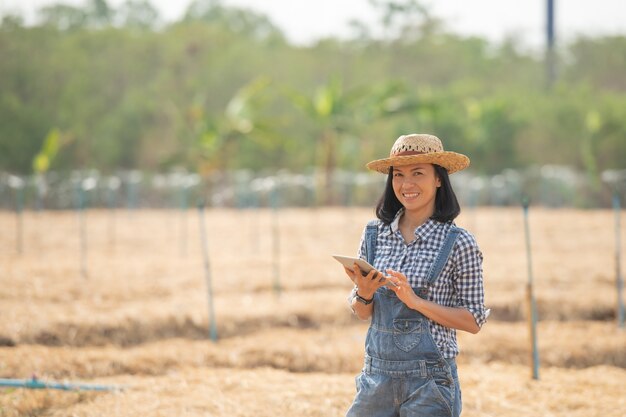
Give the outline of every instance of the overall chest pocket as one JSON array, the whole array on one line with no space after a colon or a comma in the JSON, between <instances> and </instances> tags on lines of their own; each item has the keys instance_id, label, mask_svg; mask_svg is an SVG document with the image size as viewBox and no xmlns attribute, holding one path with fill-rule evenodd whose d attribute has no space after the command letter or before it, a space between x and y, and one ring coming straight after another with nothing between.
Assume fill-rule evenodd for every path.
<instances>
[{"instance_id":1,"label":"overall chest pocket","mask_svg":"<svg viewBox=\"0 0 626 417\"><path fill-rule=\"evenodd\" d=\"M393 324L393 339L396 346L403 351L408 352L410 351L419 344L422 334L422 319L394 319Z\"/></svg>"}]
</instances>

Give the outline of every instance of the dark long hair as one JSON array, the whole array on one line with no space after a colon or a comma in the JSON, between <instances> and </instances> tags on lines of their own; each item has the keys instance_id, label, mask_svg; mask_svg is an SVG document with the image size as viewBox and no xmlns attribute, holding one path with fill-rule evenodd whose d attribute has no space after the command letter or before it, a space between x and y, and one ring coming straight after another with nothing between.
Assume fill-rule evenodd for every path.
<instances>
[{"instance_id":1,"label":"dark long hair","mask_svg":"<svg viewBox=\"0 0 626 417\"><path fill-rule=\"evenodd\" d=\"M436 191L434 212L430 218L442 222L448 222L454 220L460 213L461 209L449 179L449 175L446 169L438 165L434 164L435 174L440 179L441 185ZM393 166L390 169L384 190L376 206L375 212L377 217L386 224L390 224L393 220L398 212L403 206L397 198L393 189L392 180L393 182Z\"/></svg>"}]
</instances>

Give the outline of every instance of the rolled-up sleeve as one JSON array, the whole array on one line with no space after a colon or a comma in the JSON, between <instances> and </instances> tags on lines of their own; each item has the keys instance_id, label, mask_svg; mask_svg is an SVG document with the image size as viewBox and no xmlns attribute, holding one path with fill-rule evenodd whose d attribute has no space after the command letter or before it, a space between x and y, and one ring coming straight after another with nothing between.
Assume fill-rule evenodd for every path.
<instances>
[{"instance_id":1,"label":"rolled-up sleeve","mask_svg":"<svg viewBox=\"0 0 626 417\"><path fill-rule=\"evenodd\" d=\"M458 305L467 309L473 315L478 326L481 327L487 320L490 310L485 307L484 298L483 267L482 269L483 256L474 237L469 233L464 231L459 237L456 243L456 248L454 256L455 266L455 287Z\"/></svg>"}]
</instances>

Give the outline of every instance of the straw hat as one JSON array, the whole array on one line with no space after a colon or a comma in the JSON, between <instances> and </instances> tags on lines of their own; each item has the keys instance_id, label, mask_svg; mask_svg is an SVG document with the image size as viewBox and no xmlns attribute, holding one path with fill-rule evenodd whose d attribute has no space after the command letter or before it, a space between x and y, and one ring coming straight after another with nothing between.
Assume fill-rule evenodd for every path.
<instances>
[{"instance_id":1,"label":"straw hat","mask_svg":"<svg viewBox=\"0 0 626 417\"><path fill-rule=\"evenodd\" d=\"M449 174L459 171L468 167L470 163L469 158L465 155L449 151L444 151L443 146L439 138L433 135L425 134L410 134L401 136L398 138L391 149L389 158L376 160L370 162L366 165L368 169L388 174L390 166L399 166L423 163L428 163L440 165L447 170Z\"/></svg>"}]
</instances>

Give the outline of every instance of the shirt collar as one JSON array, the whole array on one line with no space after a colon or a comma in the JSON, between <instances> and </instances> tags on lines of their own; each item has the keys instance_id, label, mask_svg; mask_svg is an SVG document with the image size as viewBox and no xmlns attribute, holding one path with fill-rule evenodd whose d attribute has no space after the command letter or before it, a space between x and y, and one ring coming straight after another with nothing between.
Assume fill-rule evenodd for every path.
<instances>
[{"instance_id":1,"label":"shirt collar","mask_svg":"<svg viewBox=\"0 0 626 417\"><path fill-rule=\"evenodd\" d=\"M415 235L420 241L424 241L437 227L441 223L430 218L425 222L419 226L415 229ZM404 208L401 208L396 214L393 220L383 233L385 235L399 232L399 221L401 216L404 212Z\"/></svg>"},{"instance_id":2,"label":"shirt collar","mask_svg":"<svg viewBox=\"0 0 626 417\"><path fill-rule=\"evenodd\" d=\"M383 231L381 232L381 236L385 237L395 233L398 232L399 228L399 220L401 215L404 211L404 208L401 208L396 214L389 226L383 228Z\"/></svg>"},{"instance_id":3,"label":"shirt collar","mask_svg":"<svg viewBox=\"0 0 626 417\"><path fill-rule=\"evenodd\" d=\"M399 209L390 225L390 229L392 233L395 233L399 231L399 222L401 215L405 212L404 208L400 208L402 209Z\"/></svg>"}]
</instances>

